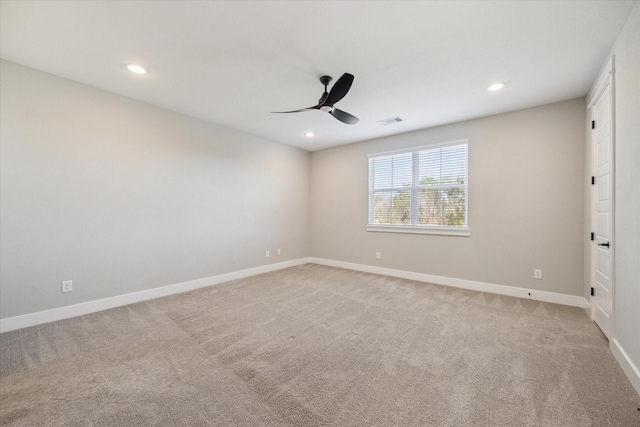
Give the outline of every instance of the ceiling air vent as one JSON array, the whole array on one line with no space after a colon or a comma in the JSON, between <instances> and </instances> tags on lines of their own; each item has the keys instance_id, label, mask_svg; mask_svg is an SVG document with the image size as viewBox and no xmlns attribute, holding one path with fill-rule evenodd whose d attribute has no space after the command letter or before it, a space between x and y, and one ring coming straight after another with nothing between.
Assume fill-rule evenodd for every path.
<instances>
[{"instance_id":1,"label":"ceiling air vent","mask_svg":"<svg viewBox=\"0 0 640 427\"><path fill-rule=\"evenodd\" d=\"M392 117L394 118L390 118L386 119L377 121L377 123L383 126L385 126L404 121L399 117Z\"/></svg>"}]
</instances>

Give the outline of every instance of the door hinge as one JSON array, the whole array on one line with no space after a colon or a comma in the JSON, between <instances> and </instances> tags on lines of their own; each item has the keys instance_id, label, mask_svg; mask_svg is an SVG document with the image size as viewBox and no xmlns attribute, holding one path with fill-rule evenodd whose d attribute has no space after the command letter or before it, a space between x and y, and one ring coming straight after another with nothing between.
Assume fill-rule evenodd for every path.
<instances>
[{"instance_id":1,"label":"door hinge","mask_svg":"<svg viewBox=\"0 0 640 427\"><path fill-rule=\"evenodd\" d=\"M595 185L595 176L592 176L591 179L591 184L594 185Z\"/></svg>"},{"instance_id":2,"label":"door hinge","mask_svg":"<svg viewBox=\"0 0 640 427\"><path fill-rule=\"evenodd\" d=\"M589 288L591 289L591 296L595 296L595 288L593 287Z\"/></svg>"},{"instance_id":3,"label":"door hinge","mask_svg":"<svg viewBox=\"0 0 640 427\"><path fill-rule=\"evenodd\" d=\"M591 129L595 129L596 123L594 119L591 123Z\"/></svg>"},{"instance_id":4,"label":"door hinge","mask_svg":"<svg viewBox=\"0 0 640 427\"><path fill-rule=\"evenodd\" d=\"M593 241L595 240L595 234L596 233L592 232L590 234L590 240Z\"/></svg>"}]
</instances>

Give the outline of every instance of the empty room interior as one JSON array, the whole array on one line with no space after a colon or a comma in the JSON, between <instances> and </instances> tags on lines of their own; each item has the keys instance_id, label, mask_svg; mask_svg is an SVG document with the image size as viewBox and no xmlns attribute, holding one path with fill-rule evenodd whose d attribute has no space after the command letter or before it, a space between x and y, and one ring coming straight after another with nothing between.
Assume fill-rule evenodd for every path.
<instances>
[{"instance_id":1,"label":"empty room interior","mask_svg":"<svg viewBox=\"0 0 640 427\"><path fill-rule=\"evenodd\" d=\"M640 1L34 1L0 0L0 426L640 426Z\"/></svg>"}]
</instances>

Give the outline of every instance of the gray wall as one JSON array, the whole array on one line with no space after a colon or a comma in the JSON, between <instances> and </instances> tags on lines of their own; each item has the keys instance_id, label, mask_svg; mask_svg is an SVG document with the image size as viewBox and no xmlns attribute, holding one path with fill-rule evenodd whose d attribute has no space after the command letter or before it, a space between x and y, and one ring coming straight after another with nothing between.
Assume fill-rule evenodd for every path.
<instances>
[{"instance_id":1,"label":"gray wall","mask_svg":"<svg viewBox=\"0 0 640 427\"><path fill-rule=\"evenodd\" d=\"M640 3L636 3L629 19L617 39L612 52L615 56L615 203L614 260L615 276L614 305L615 327L613 334L636 367L640 369Z\"/></svg>"},{"instance_id":2,"label":"gray wall","mask_svg":"<svg viewBox=\"0 0 640 427\"><path fill-rule=\"evenodd\" d=\"M335 260L449 277L579 296L583 295L583 192L585 120L584 98L533 108L315 152L311 156L311 225L312 256ZM364 229L367 222L368 154L468 138L469 144L469 222L471 237L464 237L368 232ZM543 269L543 280L533 280L533 268ZM381 252L382 260L375 260L375 251Z\"/></svg>"},{"instance_id":3,"label":"gray wall","mask_svg":"<svg viewBox=\"0 0 640 427\"><path fill-rule=\"evenodd\" d=\"M308 256L309 248L309 153L155 107L4 61L1 65L0 144L0 234L0 316L4 318L119 295ZM61 294L61 280L73 279L74 293ZM265 259L268 248L274 256ZM281 247L282 257L273 253Z\"/></svg>"}]
</instances>

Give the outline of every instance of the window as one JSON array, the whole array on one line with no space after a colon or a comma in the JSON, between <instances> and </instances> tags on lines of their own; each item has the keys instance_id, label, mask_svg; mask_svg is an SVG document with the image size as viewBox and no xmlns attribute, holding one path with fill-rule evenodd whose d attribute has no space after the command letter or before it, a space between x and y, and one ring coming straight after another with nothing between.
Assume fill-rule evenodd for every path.
<instances>
[{"instance_id":1,"label":"window","mask_svg":"<svg viewBox=\"0 0 640 427\"><path fill-rule=\"evenodd\" d=\"M376 231L435 234L470 235L468 224L468 145L467 140L453 142L405 150L369 155L369 218L367 230Z\"/></svg>"}]
</instances>

